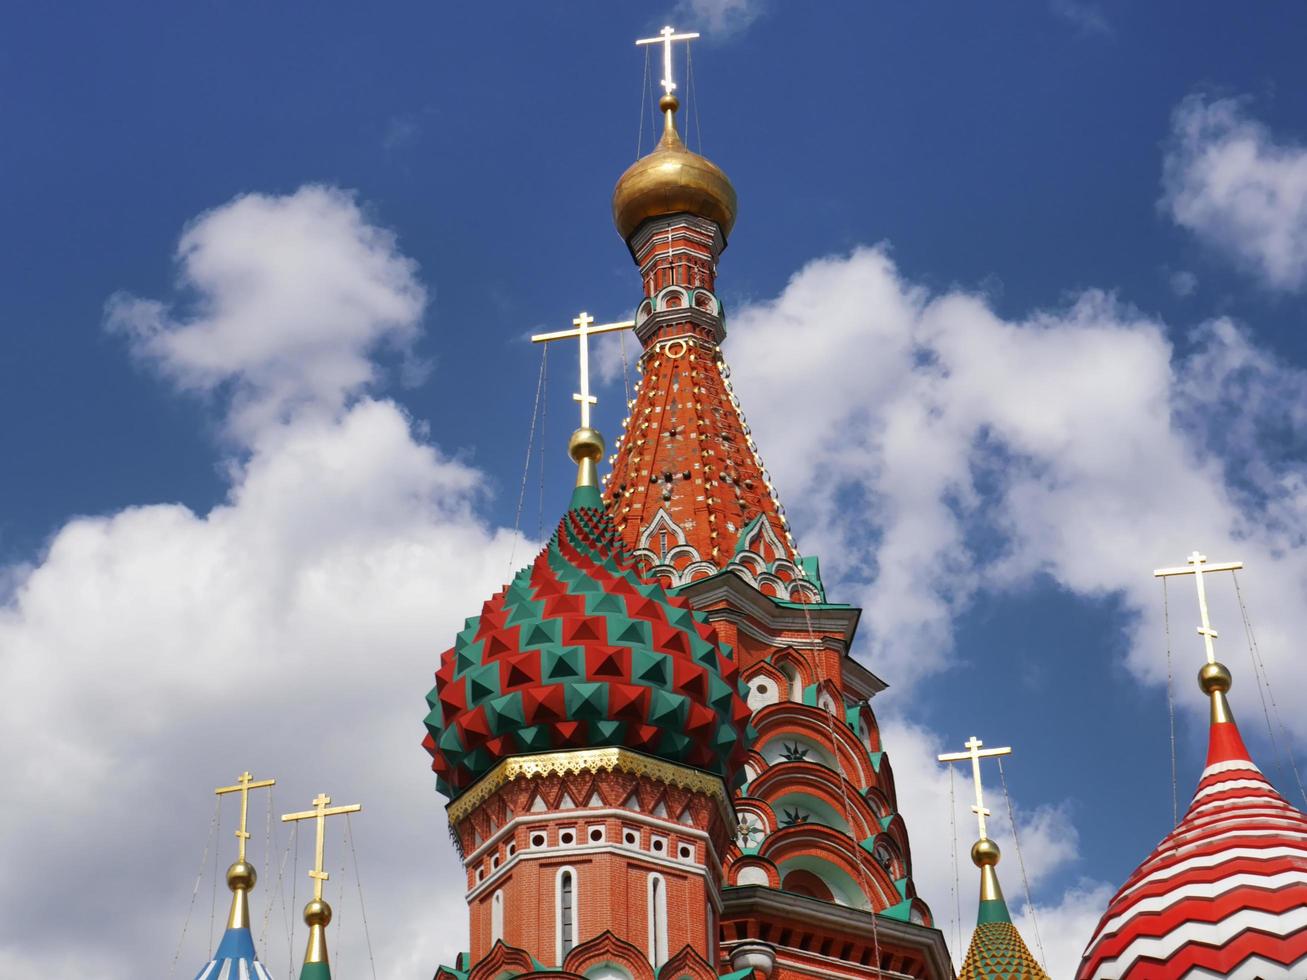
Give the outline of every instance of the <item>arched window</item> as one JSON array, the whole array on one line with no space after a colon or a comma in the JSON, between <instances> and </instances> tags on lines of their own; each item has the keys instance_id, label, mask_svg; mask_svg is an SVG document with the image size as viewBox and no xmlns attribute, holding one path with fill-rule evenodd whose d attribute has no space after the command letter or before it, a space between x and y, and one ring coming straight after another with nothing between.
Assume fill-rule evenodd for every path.
<instances>
[{"instance_id":1,"label":"arched window","mask_svg":"<svg viewBox=\"0 0 1307 980\"><path fill-rule=\"evenodd\" d=\"M557 957L559 965L576 944L577 938L577 881L575 869L566 866L558 872L556 890L557 924Z\"/></svg>"},{"instance_id":2,"label":"arched window","mask_svg":"<svg viewBox=\"0 0 1307 980\"><path fill-rule=\"evenodd\" d=\"M780 668L787 681L789 701L802 702L803 698L803 684L797 668L793 664L783 663Z\"/></svg>"},{"instance_id":3,"label":"arched window","mask_svg":"<svg viewBox=\"0 0 1307 980\"><path fill-rule=\"evenodd\" d=\"M649 956L651 964L656 970L664 964L668 957L667 913L666 900L666 884L661 875L655 873L649 875L648 896L649 934Z\"/></svg>"},{"instance_id":4,"label":"arched window","mask_svg":"<svg viewBox=\"0 0 1307 980\"><path fill-rule=\"evenodd\" d=\"M504 898L502 888L493 894L491 902L491 945L503 939L504 919Z\"/></svg>"}]
</instances>

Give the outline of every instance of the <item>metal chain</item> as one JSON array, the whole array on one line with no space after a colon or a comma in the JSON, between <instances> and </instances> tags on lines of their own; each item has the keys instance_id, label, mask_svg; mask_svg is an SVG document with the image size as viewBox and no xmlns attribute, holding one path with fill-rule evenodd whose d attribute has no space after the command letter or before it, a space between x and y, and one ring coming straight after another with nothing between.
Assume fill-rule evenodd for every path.
<instances>
[{"instance_id":1,"label":"metal chain","mask_svg":"<svg viewBox=\"0 0 1307 980\"><path fill-rule=\"evenodd\" d=\"M640 158L642 151L643 132L645 123L644 111L647 103L650 89L650 48L646 45L645 54L644 77L641 88L641 101L639 119L639 129L638 133L636 159Z\"/></svg>"},{"instance_id":2,"label":"metal chain","mask_svg":"<svg viewBox=\"0 0 1307 980\"><path fill-rule=\"evenodd\" d=\"M350 814L346 812L346 828L350 851L354 868L354 874L359 898L361 915L371 970L372 978L376 980L376 971L372 945L368 925L362 887L358 869L358 865L350 818Z\"/></svg>"},{"instance_id":3,"label":"metal chain","mask_svg":"<svg viewBox=\"0 0 1307 980\"><path fill-rule=\"evenodd\" d=\"M292 976L294 964L294 953L293 949L295 928L295 914L297 902L298 874L298 845L297 822L292 831L292 838L294 842L294 857L292 877L292 890L290 914L288 921L287 935L288 941L288 962L285 976Z\"/></svg>"},{"instance_id":4,"label":"metal chain","mask_svg":"<svg viewBox=\"0 0 1307 980\"><path fill-rule=\"evenodd\" d=\"M1237 596L1240 608L1259 692L1261 696L1268 729L1282 766L1286 758L1292 772L1301 798L1307 803L1307 794L1293 753L1292 742L1275 700L1274 695L1239 585L1237 573L1232 571ZM1271 727L1271 714L1274 714L1276 722L1284 738L1283 748ZM1268 696L1270 701L1270 711L1266 711Z\"/></svg>"},{"instance_id":5,"label":"metal chain","mask_svg":"<svg viewBox=\"0 0 1307 980\"><path fill-rule=\"evenodd\" d=\"M521 519L529 475L530 465L545 378L545 372L548 344L541 344L541 363L528 438L528 444L524 461L524 468L515 516L513 541L511 541L506 580L511 579L514 570L517 539L521 524Z\"/></svg>"},{"instance_id":6,"label":"metal chain","mask_svg":"<svg viewBox=\"0 0 1307 980\"><path fill-rule=\"evenodd\" d=\"M687 137L688 135L688 118L693 110L696 135L697 153L703 154L703 147L700 123L700 115L697 89L694 83L691 54L692 42L687 42L685 46L686 52L686 66L688 102L687 109Z\"/></svg>"},{"instance_id":7,"label":"metal chain","mask_svg":"<svg viewBox=\"0 0 1307 980\"><path fill-rule=\"evenodd\" d=\"M1001 756L996 756L997 761L1018 860L1024 888L1027 906L1040 955L1041 965L1047 973L1047 959L1040 934L1037 920L1036 909L1032 897L1018 833L1017 824L1006 780Z\"/></svg>"},{"instance_id":8,"label":"metal chain","mask_svg":"<svg viewBox=\"0 0 1307 980\"><path fill-rule=\"evenodd\" d=\"M214 928L216 916L216 909L217 887L219 860L219 848L215 847L213 857L213 874L210 921L209 928L209 946L211 951L214 947ZM217 819L217 832L221 834L221 797L219 797L219 803Z\"/></svg>"},{"instance_id":9,"label":"metal chain","mask_svg":"<svg viewBox=\"0 0 1307 980\"><path fill-rule=\"evenodd\" d=\"M287 839L287 845L283 852L277 871L276 885L265 908L265 913L260 936L260 943L264 945L265 951L265 960L270 961L270 956L267 951L266 940L268 933L274 900L279 896L283 915L283 922L289 931L289 916L286 905L286 896L284 890L284 870L298 826L298 821L292 824L290 835Z\"/></svg>"},{"instance_id":10,"label":"metal chain","mask_svg":"<svg viewBox=\"0 0 1307 980\"><path fill-rule=\"evenodd\" d=\"M194 884L191 898L178 943L171 965L168 976L174 976L193 911L204 870L208 862L208 851L213 845L217 833L221 802L220 795L215 802L215 809L211 821L209 834L204 848Z\"/></svg>"},{"instance_id":11,"label":"metal chain","mask_svg":"<svg viewBox=\"0 0 1307 980\"><path fill-rule=\"evenodd\" d=\"M1173 812L1172 826L1178 825L1177 755L1176 748L1175 715L1172 646L1169 619L1169 604L1168 579L1164 575L1161 579L1164 596L1164 617L1166 644L1167 670L1167 690L1170 742L1171 789Z\"/></svg>"},{"instance_id":12,"label":"metal chain","mask_svg":"<svg viewBox=\"0 0 1307 980\"><path fill-rule=\"evenodd\" d=\"M267 877L273 852L272 837L273 793L275 786L268 786L265 832L265 841L263 855L263 877ZM269 959L269 953L266 943L266 930L271 910L271 900L265 905L265 913L263 930L259 941L263 948L263 956L266 963Z\"/></svg>"},{"instance_id":13,"label":"metal chain","mask_svg":"<svg viewBox=\"0 0 1307 980\"><path fill-rule=\"evenodd\" d=\"M542 381L543 389L540 418L539 475L537 529L537 540L541 540L543 536L544 524L545 468L546 455L545 450L545 432L547 417L547 353L548 345L545 346L546 355L542 355Z\"/></svg>"},{"instance_id":14,"label":"metal chain","mask_svg":"<svg viewBox=\"0 0 1307 980\"><path fill-rule=\"evenodd\" d=\"M962 932L960 903L959 842L956 825L956 811L954 767L950 764L947 768L949 777L950 809L950 823L953 842L952 855L953 883L952 888L953 919L955 939L955 950L960 962L962 950Z\"/></svg>"}]
</instances>

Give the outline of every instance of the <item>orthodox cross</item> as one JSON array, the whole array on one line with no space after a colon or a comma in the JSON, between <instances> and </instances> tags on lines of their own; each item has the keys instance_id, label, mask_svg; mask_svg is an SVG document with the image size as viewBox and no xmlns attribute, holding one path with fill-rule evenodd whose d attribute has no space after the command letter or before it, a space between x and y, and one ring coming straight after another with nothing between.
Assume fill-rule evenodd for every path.
<instances>
[{"instance_id":1,"label":"orthodox cross","mask_svg":"<svg viewBox=\"0 0 1307 980\"><path fill-rule=\"evenodd\" d=\"M598 402L590 392L589 381L589 367L588 338L593 335L613 331L628 329L634 326L634 321L624 321L592 326L595 319L583 310L572 322L576 329L533 335L531 341L537 343L574 338L579 339L580 381L581 392L573 394L573 399L579 402L581 407L581 427L590 428L590 407Z\"/></svg>"},{"instance_id":2,"label":"orthodox cross","mask_svg":"<svg viewBox=\"0 0 1307 980\"><path fill-rule=\"evenodd\" d=\"M314 880L314 901L322 900L322 885L330 877L324 867L324 837L326 817L360 811L361 804L330 807L331 798L321 793L313 800L314 810L281 815L282 822L316 819L316 845L314 869L308 872L309 877Z\"/></svg>"},{"instance_id":3,"label":"orthodox cross","mask_svg":"<svg viewBox=\"0 0 1307 980\"><path fill-rule=\"evenodd\" d=\"M971 760L976 797L976 803L971 808L978 818L980 839L988 838L985 818L992 813L984 806L980 765L980 759L1011 754L1011 747L992 748L982 750L983 742L973 735L965 744L967 752L939 754L937 758L942 762L953 762Z\"/></svg>"},{"instance_id":4,"label":"orthodox cross","mask_svg":"<svg viewBox=\"0 0 1307 980\"><path fill-rule=\"evenodd\" d=\"M234 833L239 842L238 862L244 862L246 855L246 843L250 836L247 830L248 796L249 790L253 789L270 787L275 785L275 779L253 781L252 774L245 770L239 777L236 785L217 788L214 793L219 796L239 791L241 795L241 808L239 829Z\"/></svg>"},{"instance_id":5,"label":"orthodox cross","mask_svg":"<svg viewBox=\"0 0 1307 980\"><path fill-rule=\"evenodd\" d=\"M659 33L658 37L640 39L635 42L637 46L656 44L663 44L664 76L661 82L666 95L671 95L676 86L672 78L672 43L676 41L687 41L701 37L698 33L685 33L677 34L671 26L665 26Z\"/></svg>"},{"instance_id":6,"label":"orthodox cross","mask_svg":"<svg viewBox=\"0 0 1307 980\"><path fill-rule=\"evenodd\" d=\"M1154 577L1165 577L1194 574L1197 591L1201 623L1197 631L1204 639L1208 664L1216 662L1213 640L1220 635L1211 625L1205 591L1204 574L1219 571L1235 571L1243 568L1242 562L1232 562L1213 564L1208 564L1206 557L1195 550L1188 558L1188 566L1173 567L1154 570Z\"/></svg>"}]
</instances>

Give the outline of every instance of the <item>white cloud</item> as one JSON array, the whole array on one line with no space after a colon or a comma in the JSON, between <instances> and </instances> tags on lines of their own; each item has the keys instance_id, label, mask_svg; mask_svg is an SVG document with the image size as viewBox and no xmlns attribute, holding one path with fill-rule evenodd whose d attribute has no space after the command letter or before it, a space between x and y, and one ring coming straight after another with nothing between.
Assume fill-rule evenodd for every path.
<instances>
[{"instance_id":1,"label":"white cloud","mask_svg":"<svg viewBox=\"0 0 1307 980\"><path fill-rule=\"evenodd\" d=\"M672 14L673 22L680 29L703 32L710 39L721 39L743 32L764 12L764 0L678 0Z\"/></svg>"},{"instance_id":2,"label":"white cloud","mask_svg":"<svg viewBox=\"0 0 1307 980\"><path fill-rule=\"evenodd\" d=\"M1227 98L1212 100L1196 94L1182 101L1173 114L1171 137L1164 164L1162 204L1174 221L1208 244L1225 253L1260 277L1268 287L1295 292L1307 285L1307 146L1278 140L1262 123L1247 116L1245 100Z\"/></svg>"},{"instance_id":3,"label":"white cloud","mask_svg":"<svg viewBox=\"0 0 1307 980\"><path fill-rule=\"evenodd\" d=\"M899 688L947 664L953 645L952 618L974 601L981 587L1022 591L1045 574L1081 597L1119 596L1133 617L1122 626L1134 640L1128 663L1135 676L1154 683L1165 677L1160 602L1150 569L1182 560L1194 547L1249 563L1243 581L1257 611L1276 613L1257 625L1272 679L1292 677L1292 637L1307 627L1302 600L1307 588L1307 558L1291 547L1307 535L1307 472L1299 461L1307 388L1303 373L1257 348L1232 321L1215 321L1194 332L1194 353L1176 361L1164 327L1106 294L1090 291L1055 309L1010 322L997 316L982 296L958 291L934 296L903 278L883 249L814 261L798 273L776 300L747 307L733 317L731 358L738 391L806 550L819 554L841 592L861 602L877 668ZM1215 621L1226 627L1226 658L1240 658L1238 616L1228 581L1212 585ZM1307 735L1307 692L1280 687L1291 727ZM1254 680L1246 675L1234 689L1239 704L1256 704ZM1176 598L1182 623L1195 615L1187 591Z\"/></svg>"},{"instance_id":4,"label":"white cloud","mask_svg":"<svg viewBox=\"0 0 1307 980\"><path fill-rule=\"evenodd\" d=\"M183 388L231 393L232 427L245 448L228 466L228 498L205 514L167 502L129 508L107 517L72 519L55 534L40 561L10 572L13 593L0 609L0 683L8 705L0 720L0 765L10 781L0 820L0 861L23 892L0 931L0 975L166 975L181 930L213 805L210 789L244 770L278 777L277 812L304 808L319 790L366 807L353 821L379 977L427 974L465 945L464 885L421 744L424 701L439 655L468 614L505 579L513 537L476 517L481 476L422 441L399 406L360 392L375 371L367 352L384 339L403 343L416 332L422 292L388 233L367 223L352 198L332 189L309 187L285 198L243 197L200 218L182 238L183 286L197 290L188 316L175 320L150 300L118 301L108 313L114 329L129 329L141 352ZM275 843L253 901L257 932L271 903L268 958L277 976L295 976L305 937L299 909L305 900L311 839L289 863L278 898ZM353 876L339 825L330 832L328 899L338 906L330 940L338 968L360 973L367 955ZM186 976L210 955L211 875L234 859L231 797L176 971ZM265 798L255 798L253 857L264 858ZM216 901L219 930L228 894L220 883ZM288 949L285 915L299 927Z\"/></svg>"},{"instance_id":5,"label":"white cloud","mask_svg":"<svg viewBox=\"0 0 1307 980\"><path fill-rule=\"evenodd\" d=\"M230 421L233 434L244 441L272 422L308 410L337 413L349 397L377 378L377 366L370 355L385 342L404 350L416 337L426 298L413 261L399 253L393 233L371 224L352 196L333 187L307 186L286 197L247 194L194 220L182 236L177 250L178 284L190 300L176 313L172 305L119 293L107 305L107 327L128 337L136 353L184 388L205 393L228 388L234 401Z\"/></svg>"},{"instance_id":6,"label":"white cloud","mask_svg":"<svg viewBox=\"0 0 1307 980\"><path fill-rule=\"evenodd\" d=\"M1073 977L1080 964L1083 952L1115 890L1113 886L1089 881L1083 881L1065 890L1057 903L1035 908L1033 917L1026 903L1009 900L1013 920L1033 955L1043 963L1050 977Z\"/></svg>"}]
</instances>

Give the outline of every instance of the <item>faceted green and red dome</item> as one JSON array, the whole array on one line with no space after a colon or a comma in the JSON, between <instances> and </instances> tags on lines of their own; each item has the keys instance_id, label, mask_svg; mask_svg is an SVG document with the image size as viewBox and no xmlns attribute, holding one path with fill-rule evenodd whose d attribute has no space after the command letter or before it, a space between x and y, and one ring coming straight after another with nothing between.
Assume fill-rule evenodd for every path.
<instances>
[{"instance_id":1,"label":"faceted green and red dome","mask_svg":"<svg viewBox=\"0 0 1307 980\"><path fill-rule=\"evenodd\" d=\"M600 747L622 747L717 774L731 790L740 782L752 733L734 659L710 626L681 599L642 579L626 558L596 489L580 486L549 544L466 624L452 648L444 652L428 702L426 749L432 754L438 790L454 800L505 757L550 751Z\"/></svg>"}]
</instances>

